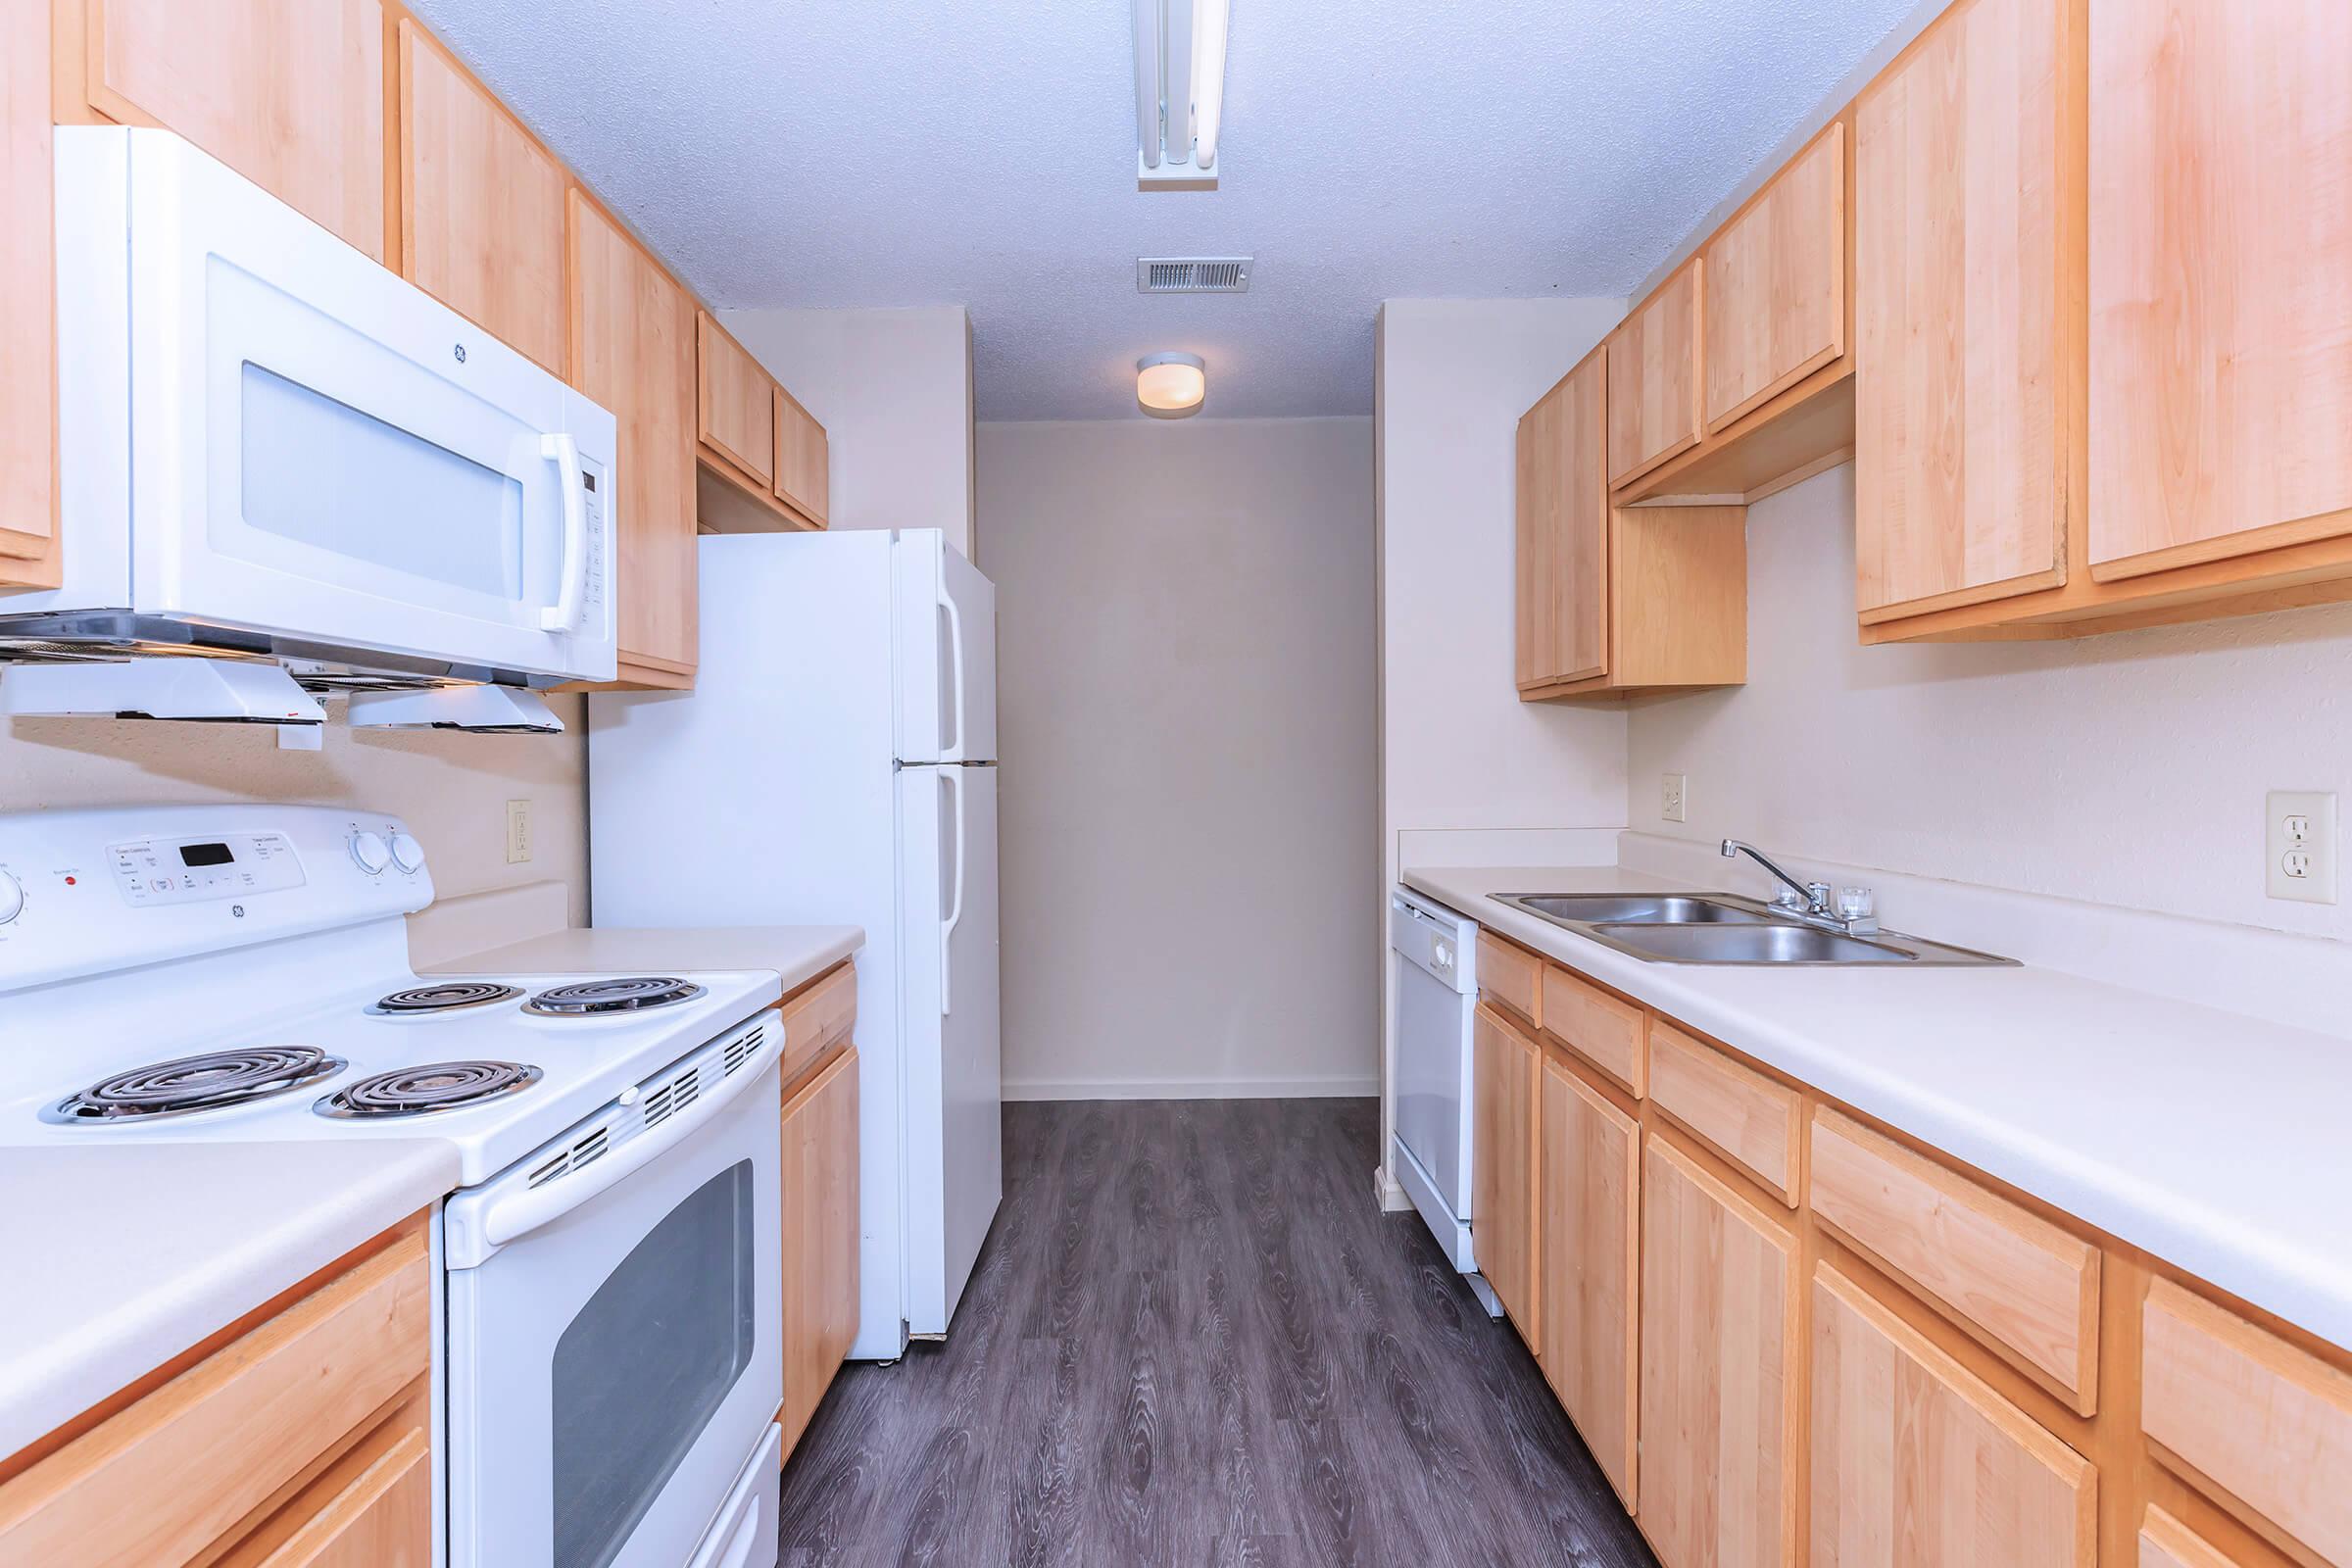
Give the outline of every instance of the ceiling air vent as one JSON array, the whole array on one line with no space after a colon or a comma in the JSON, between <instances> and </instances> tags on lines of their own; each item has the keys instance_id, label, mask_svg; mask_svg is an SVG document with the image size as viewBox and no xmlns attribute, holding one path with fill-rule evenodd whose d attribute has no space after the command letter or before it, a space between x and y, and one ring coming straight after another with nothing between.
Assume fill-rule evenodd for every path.
<instances>
[{"instance_id":1,"label":"ceiling air vent","mask_svg":"<svg viewBox=\"0 0 2352 1568\"><path fill-rule=\"evenodd\" d=\"M1236 293L1248 291L1254 259L1250 257L1219 257L1215 258L1140 258L1137 263L1137 288L1139 293Z\"/></svg>"}]
</instances>

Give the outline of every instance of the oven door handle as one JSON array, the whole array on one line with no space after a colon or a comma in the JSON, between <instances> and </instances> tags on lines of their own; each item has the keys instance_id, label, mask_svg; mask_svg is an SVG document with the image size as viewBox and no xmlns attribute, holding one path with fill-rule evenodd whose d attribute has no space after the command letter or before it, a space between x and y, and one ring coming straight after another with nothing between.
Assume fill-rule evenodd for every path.
<instances>
[{"instance_id":1,"label":"oven door handle","mask_svg":"<svg viewBox=\"0 0 2352 1568\"><path fill-rule=\"evenodd\" d=\"M550 1224L606 1192L690 1137L757 1081L763 1081L782 1047L783 1025L776 1025L777 1046L765 1060L748 1061L686 1109L674 1112L653 1129L621 1143L612 1152L541 1188L525 1188L494 1197L471 1216L472 1224L451 1227L445 1236L445 1253L449 1267L477 1267L505 1246Z\"/></svg>"}]
</instances>

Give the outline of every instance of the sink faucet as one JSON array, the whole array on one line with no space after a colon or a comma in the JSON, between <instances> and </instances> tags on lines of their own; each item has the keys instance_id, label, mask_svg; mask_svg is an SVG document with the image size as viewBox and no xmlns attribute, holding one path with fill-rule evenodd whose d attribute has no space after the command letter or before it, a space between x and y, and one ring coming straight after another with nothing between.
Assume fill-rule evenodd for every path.
<instances>
[{"instance_id":1,"label":"sink faucet","mask_svg":"<svg viewBox=\"0 0 2352 1568\"><path fill-rule=\"evenodd\" d=\"M1879 929L1869 889L1846 889L1838 907L1832 907L1830 884L1822 882L1800 882L1753 845L1728 837L1721 842L1721 855L1730 859L1745 854L1788 889L1771 900L1771 906L1810 923L1859 936L1875 934Z\"/></svg>"}]
</instances>

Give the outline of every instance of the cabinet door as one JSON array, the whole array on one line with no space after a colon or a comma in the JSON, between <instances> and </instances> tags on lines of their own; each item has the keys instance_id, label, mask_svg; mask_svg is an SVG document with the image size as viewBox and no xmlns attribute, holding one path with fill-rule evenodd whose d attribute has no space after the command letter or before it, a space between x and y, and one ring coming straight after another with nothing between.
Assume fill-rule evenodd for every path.
<instances>
[{"instance_id":1,"label":"cabinet door","mask_svg":"<svg viewBox=\"0 0 2352 1568\"><path fill-rule=\"evenodd\" d=\"M1528 1345L1541 1353L1536 1314L1534 1182L1537 1048L1499 1015L1483 1004L1477 1009L1474 1033L1474 1088L1472 1226L1473 1248L1479 1269Z\"/></svg>"},{"instance_id":2,"label":"cabinet door","mask_svg":"<svg viewBox=\"0 0 2352 1568\"><path fill-rule=\"evenodd\" d=\"M784 1235L782 1244L784 1397L781 1415L787 1456L804 1431L855 1340L859 1307L858 1055L853 1047L845 1051L795 1096L782 1114L782 1152Z\"/></svg>"},{"instance_id":3,"label":"cabinet door","mask_svg":"<svg viewBox=\"0 0 2352 1568\"><path fill-rule=\"evenodd\" d=\"M2257 26L2233 0L2138 0L2092 6L2089 32L2089 551L2093 576L2108 580L2352 531L2352 6L2332 2L2266 8Z\"/></svg>"},{"instance_id":4,"label":"cabinet door","mask_svg":"<svg viewBox=\"0 0 2352 1568\"><path fill-rule=\"evenodd\" d=\"M772 486L775 475L775 423L771 380L760 364L706 312L698 312L698 438L762 487Z\"/></svg>"},{"instance_id":5,"label":"cabinet door","mask_svg":"<svg viewBox=\"0 0 2352 1568\"><path fill-rule=\"evenodd\" d=\"M776 472L773 495L812 526L825 526L829 498L829 447L826 429L788 392L778 385L774 390L774 444Z\"/></svg>"},{"instance_id":6,"label":"cabinet door","mask_svg":"<svg viewBox=\"0 0 2352 1568\"><path fill-rule=\"evenodd\" d=\"M1639 1130L1635 1121L1558 1061L1543 1061L1540 1170L1543 1330L1540 1358L1545 1377L1628 1508L1635 1501L1638 1338L1636 1307L1639 1243Z\"/></svg>"},{"instance_id":7,"label":"cabinet door","mask_svg":"<svg viewBox=\"0 0 2352 1568\"><path fill-rule=\"evenodd\" d=\"M583 195L570 195L570 382L615 414L619 434L616 590L619 662L637 674L688 674L698 657L696 508L693 460L694 305L682 288Z\"/></svg>"},{"instance_id":8,"label":"cabinet door","mask_svg":"<svg viewBox=\"0 0 2352 1568\"><path fill-rule=\"evenodd\" d=\"M1964 0L1931 28L1914 51L1870 85L1857 105L1855 466L1859 611L1866 621L1997 599L2063 583L2064 434L2058 216L2060 166L2059 16L2053 0Z\"/></svg>"},{"instance_id":9,"label":"cabinet door","mask_svg":"<svg viewBox=\"0 0 2352 1568\"><path fill-rule=\"evenodd\" d=\"M410 18L400 22L402 273L502 340L561 375L564 368L564 173L504 108Z\"/></svg>"},{"instance_id":10,"label":"cabinet door","mask_svg":"<svg viewBox=\"0 0 2352 1568\"><path fill-rule=\"evenodd\" d=\"M1705 247L1704 363L1706 429L1717 432L1805 376L1839 358L1845 350L1845 124L1838 121L1787 165Z\"/></svg>"},{"instance_id":11,"label":"cabinet door","mask_svg":"<svg viewBox=\"0 0 2352 1568\"><path fill-rule=\"evenodd\" d=\"M1545 395L1520 422L1517 567L1520 581L1518 642L1521 685L1542 685L1596 677L1606 673L1609 630L1607 532L1609 514L1604 455L1607 354L1596 348Z\"/></svg>"},{"instance_id":12,"label":"cabinet door","mask_svg":"<svg viewBox=\"0 0 2352 1568\"><path fill-rule=\"evenodd\" d=\"M1637 1512L1661 1560L1672 1568L1770 1568L1794 1562L1797 1300L1794 1240L1777 1221L1653 1134L1647 1140L1641 1180L1643 1234L1641 1285L1641 1453Z\"/></svg>"},{"instance_id":13,"label":"cabinet door","mask_svg":"<svg viewBox=\"0 0 2352 1568\"><path fill-rule=\"evenodd\" d=\"M1813 1292L1811 1433L1812 1568L2090 1568L2096 1552L2095 1478L2092 1465L1825 1263L1818 1270Z\"/></svg>"},{"instance_id":14,"label":"cabinet door","mask_svg":"<svg viewBox=\"0 0 2352 1568\"><path fill-rule=\"evenodd\" d=\"M379 0L88 0L86 94L90 107L122 123L166 125L377 261L385 260L383 18Z\"/></svg>"},{"instance_id":15,"label":"cabinet door","mask_svg":"<svg viewBox=\"0 0 2352 1568\"><path fill-rule=\"evenodd\" d=\"M1610 485L1624 485L1696 443L1700 435L1700 287L1703 263L1694 257L1608 337L1607 455Z\"/></svg>"},{"instance_id":16,"label":"cabinet door","mask_svg":"<svg viewBox=\"0 0 2352 1568\"><path fill-rule=\"evenodd\" d=\"M53 175L49 65L50 0L5 0L0 5L0 30L12 43L0 57L0 295L13 303L0 317L0 583L55 584L59 565L51 554L56 537L55 391Z\"/></svg>"}]
</instances>

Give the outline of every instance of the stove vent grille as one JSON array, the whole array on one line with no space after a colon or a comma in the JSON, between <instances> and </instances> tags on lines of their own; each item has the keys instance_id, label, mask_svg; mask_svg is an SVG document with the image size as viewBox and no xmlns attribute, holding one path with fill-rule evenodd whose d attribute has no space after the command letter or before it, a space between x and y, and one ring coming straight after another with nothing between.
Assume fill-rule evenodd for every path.
<instances>
[{"instance_id":1,"label":"stove vent grille","mask_svg":"<svg viewBox=\"0 0 2352 1568\"><path fill-rule=\"evenodd\" d=\"M603 1156L609 1149L608 1129L600 1125L531 1172L527 1186L535 1189L576 1170Z\"/></svg>"},{"instance_id":2,"label":"stove vent grille","mask_svg":"<svg viewBox=\"0 0 2352 1568\"><path fill-rule=\"evenodd\" d=\"M744 1065L759 1049L764 1038L764 1025L748 1031L727 1042L724 1048L724 1073L730 1076Z\"/></svg>"},{"instance_id":3,"label":"stove vent grille","mask_svg":"<svg viewBox=\"0 0 2352 1568\"><path fill-rule=\"evenodd\" d=\"M1139 293L1247 293L1254 267L1254 257L1243 257L1139 258L1137 264L1137 289Z\"/></svg>"}]
</instances>

